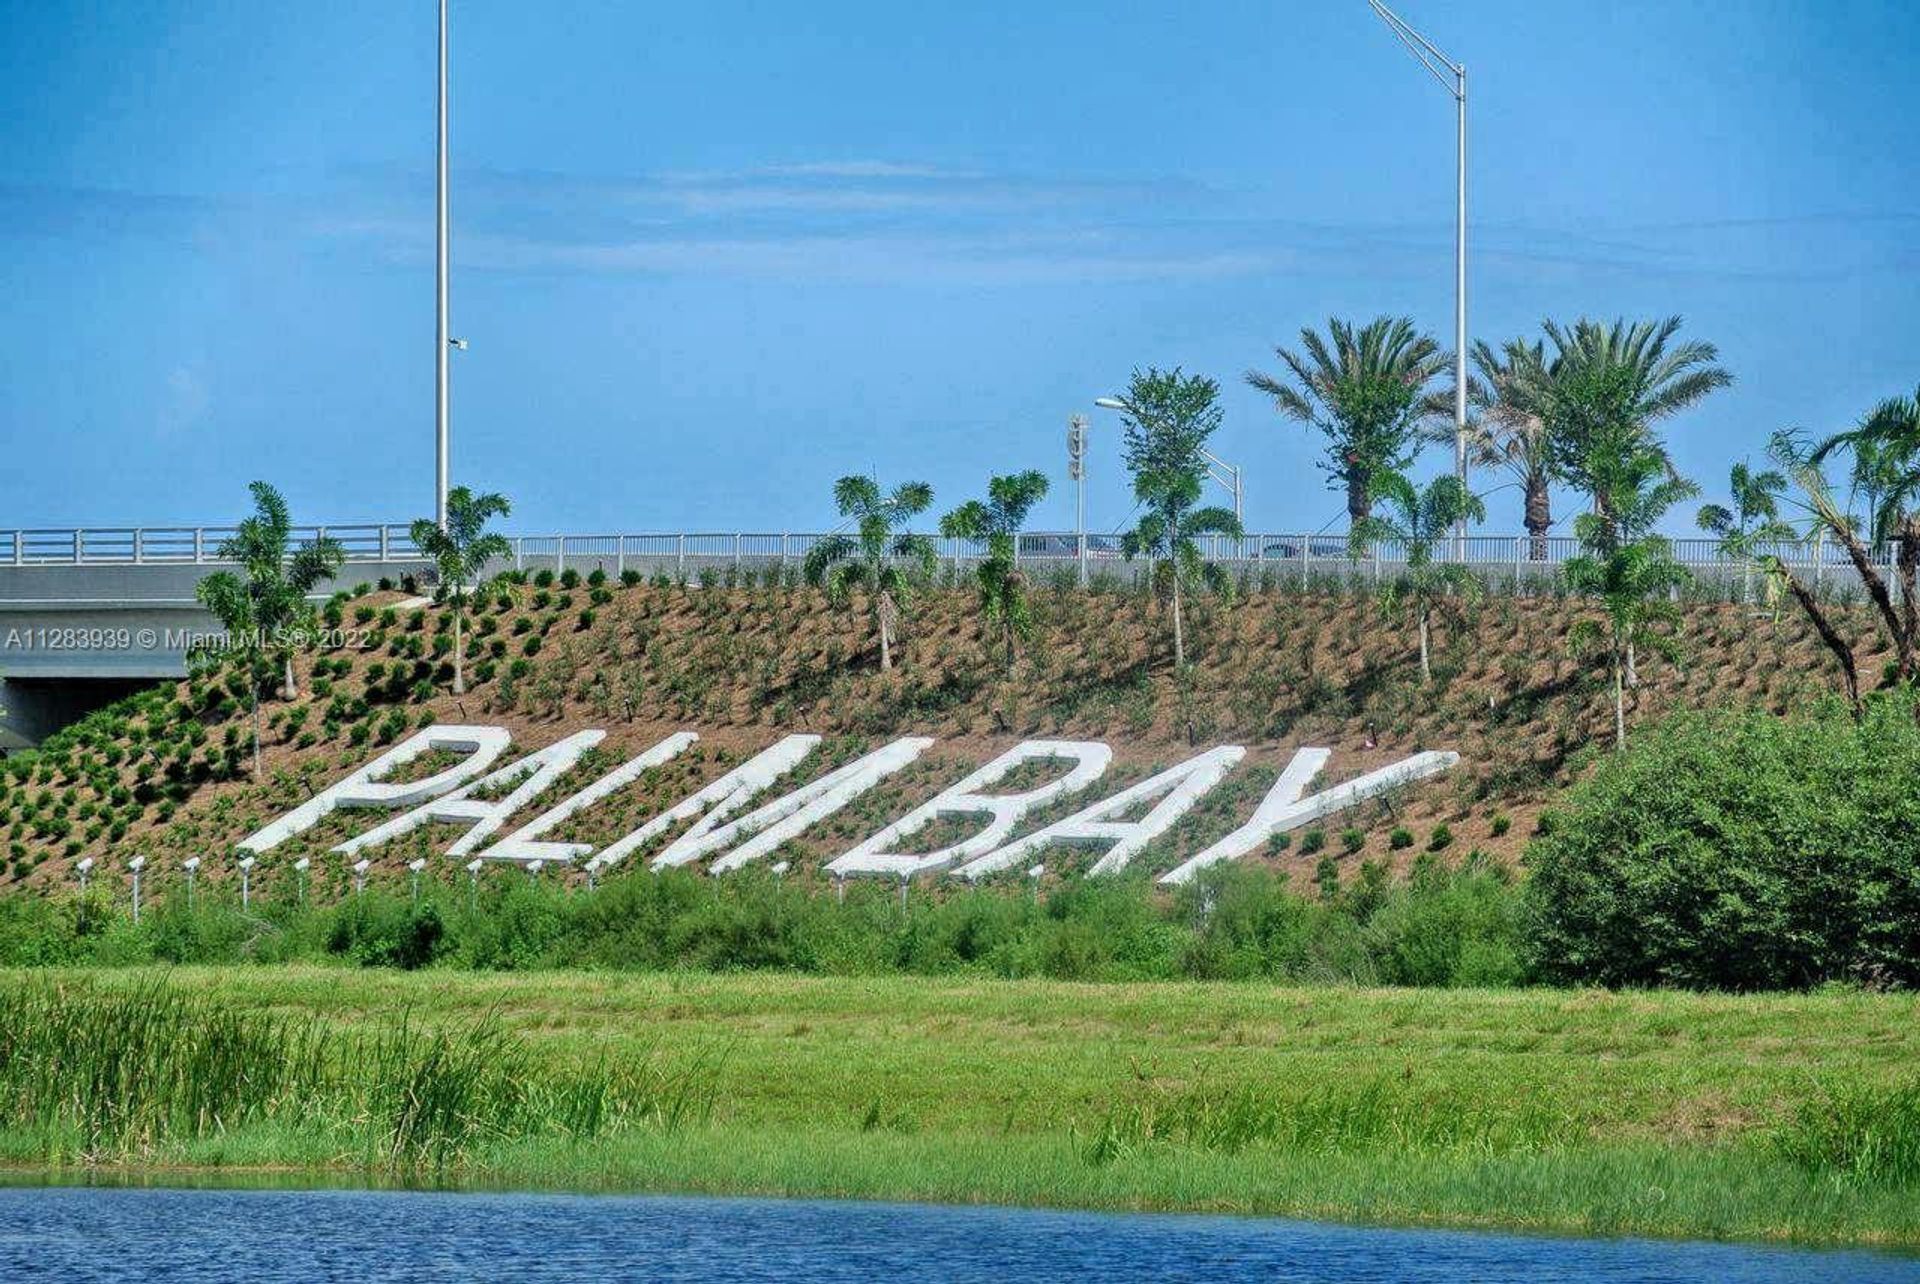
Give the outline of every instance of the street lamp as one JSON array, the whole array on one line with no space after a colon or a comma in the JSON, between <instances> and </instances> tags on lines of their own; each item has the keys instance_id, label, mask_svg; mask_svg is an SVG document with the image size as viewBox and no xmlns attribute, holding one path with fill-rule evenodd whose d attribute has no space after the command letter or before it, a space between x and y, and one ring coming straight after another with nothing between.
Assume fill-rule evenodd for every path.
<instances>
[{"instance_id":1,"label":"street lamp","mask_svg":"<svg viewBox=\"0 0 1920 1284\"><path fill-rule=\"evenodd\" d=\"M438 15L438 89L437 112L436 227L436 522L442 529L446 529L449 482L449 352L456 342L450 334L449 305L449 277L450 229L448 194L448 0L440 0Z\"/></svg>"},{"instance_id":2,"label":"street lamp","mask_svg":"<svg viewBox=\"0 0 1920 1284\"><path fill-rule=\"evenodd\" d=\"M242 905L244 910L250 907L250 872L256 862L256 857L249 855L241 858L237 863L242 879Z\"/></svg>"},{"instance_id":3,"label":"street lamp","mask_svg":"<svg viewBox=\"0 0 1920 1284\"><path fill-rule=\"evenodd\" d=\"M194 893L196 872L201 862L201 857L195 856L186 859L183 863L187 881L187 899L189 911L194 907Z\"/></svg>"},{"instance_id":4,"label":"street lamp","mask_svg":"<svg viewBox=\"0 0 1920 1284\"><path fill-rule=\"evenodd\" d=\"M135 925L140 921L140 890L141 872L145 863L145 857L137 855L129 861L129 868L132 879L132 915Z\"/></svg>"},{"instance_id":5,"label":"street lamp","mask_svg":"<svg viewBox=\"0 0 1920 1284\"><path fill-rule=\"evenodd\" d=\"M1236 465L1229 464L1203 446L1199 452L1206 464L1208 476L1231 494L1236 521L1243 519L1243 487L1241 469ZM1125 413L1138 420L1140 416L1132 404L1117 396L1096 397L1094 404L1098 407Z\"/></svg>"},{"instance_id":6,"label":"street lamp","mask_svg":"<svg viewBox=\"0 0 1920 1284\"><path fill-rule=\"evenodd\" d=\"M1389 27L1398 39L1455 99L1457 112L1457 179L1455 361L1456 384L1454 401L1456 474L1464 490L1467 476L1467 430L1466 195L1466 137L1467 78L1464 64L1453 61L1411 27L1380 0L1369 0L1370 7ZM1464 516L1456 524L1456 556L1463 558L1466 525Z\"/></svg>"}]
</instances>

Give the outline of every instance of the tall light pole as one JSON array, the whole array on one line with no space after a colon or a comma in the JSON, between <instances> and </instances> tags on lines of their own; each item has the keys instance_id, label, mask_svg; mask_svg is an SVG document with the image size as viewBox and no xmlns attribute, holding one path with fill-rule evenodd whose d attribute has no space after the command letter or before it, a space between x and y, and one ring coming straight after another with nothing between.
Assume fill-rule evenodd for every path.
<instances>
[{"instance_id":1,"label":"tall light pole","mask_svg":"<svg viewBox=\"0 0 1920 1284\"><path fill-rule=\"evenodd\" d=\"M449 351L453 341L450 333L449 312L448 95L448 0L440 0L438 30L437 186L436 259L436 521L444 529L446 525L449 482Z\"/></svg>"},{"instance_id":2,"label":"tall light pole","mask_svg":"<svg viewBox=\"0 0 1920 1284\"><path fill-rule=\"evenodd\" d=\"M1457 112L1457 183L1455 351L1456 385L1454 398L1456 474L1464 490L1467 476L1467 390L1466 217L1467 79L1465 66L1449 58L1379 0L1368 0L1371 8L1386 23L1400 41L1455 99ZM1464 557L1466 526L1464 516L1456 524L1456 557Z\"/></svg>"},{"instance_id":3,"label":"tall light pole","mask_svg":"<svg viewBox=\"0 0 1920 1284\"><path fill-rule=\"evenodd\" d=\"M1203 446L1199 452L1206 465L1208 476L1228 491L1232 498L1233 510L1237 522L1243 518L1243 486L1241 470L1237 465L1229 464ZM1132 405L1122 398L1115 396L1096 397L1094 404L1099 408L1113 410L1138 417Z\"/></svg>"},{"instance_id":4,"label":"tall light pole","mask_svg":"<svg viewBox=\"0 0 1920 1284\"><path fill-rule=\"evenodd\" d=\"M1086 507L1086 466L1088 421L1084 415L1073 413L1069 420L1068 443L1069 477L1077 483L1076 553L1079 585L1084 589L1087 585Z\"/></svg>"}]
</instances>

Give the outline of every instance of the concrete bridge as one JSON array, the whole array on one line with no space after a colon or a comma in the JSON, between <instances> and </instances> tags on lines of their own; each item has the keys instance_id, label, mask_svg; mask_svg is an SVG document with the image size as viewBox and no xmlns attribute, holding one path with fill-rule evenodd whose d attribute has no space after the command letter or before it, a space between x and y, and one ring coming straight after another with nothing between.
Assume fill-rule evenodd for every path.
<instances>
[{"instance_id":1,"label":"concrete bridge","mask_svg":"<svg viewBox=\"0 0 1920 1284\"><path fill-rule=\"evenodd\" d=\"M0 747L27 745L144 683L186 675L188 639L218 627L195 600L195 585L221 563L217 550L233 528L174 527L0 530ZM512 558L497 569L603 570L612 577L629 570L696 583L718 576L795 572L822 533L690 533L511 536ZM1206 536L1202 555L1263 583L1384 580L1405 565L1402 550L1382 546L1354 559L1342 533ZM1017 557L1037 581L1063 577L1067 583L1136 578L1146 565L1121 558L1118 537L1108 533L1028 532L1019 536ZM1576 548L1572 538L1478 533L1447 554L1471 565L1495 590L1548 584ZM432 574L402 525L361 524L297 528L295 545L325 534L342 544L347 560L335 588ZM1783 545L1778 551L1821 590L1858 593L1858 577L1833 545ZM1675 554L1701 580L1756 587L1755 579L1707 539L1675 539ZM958 577L984 552L976 543L936 539L940 561Z\"/></svg>"}]
</instances>

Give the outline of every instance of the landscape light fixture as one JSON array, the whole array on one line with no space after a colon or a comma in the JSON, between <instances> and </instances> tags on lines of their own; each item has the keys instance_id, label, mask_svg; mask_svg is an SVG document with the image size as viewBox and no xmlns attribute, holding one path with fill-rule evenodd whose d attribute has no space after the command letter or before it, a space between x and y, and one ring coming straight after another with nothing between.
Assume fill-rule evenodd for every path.
<instances>
[{"instance_id":1,"label":"landscape light fixture","mask_svg":"<svg viewBox=\"0 0 1920 1284\"><path fill-rule=\"evenodd\" d=\"M479 873L484 863L480 858L475 858L467 863L464 867L470 876L470 908L477 903L477 884Z\"/></svg>"},{"instance_id":2,"label":"landscape light fixture","mask_svg":"<svg viewBox=\"0 0 1920 1284\"><path fill-rule=\"evenodd\" d=\"M1370 7L1385 22L1403 45L1454 98L1457 112L1456 171L1457 198L1456 225L1455 389L1454 402L1456 476L1464 489L1467 482L1467 404L1466 215L1467 79L1465 65L1452 60L1379 0L1368 0ZM1456 558L1464 557L1465 519L1463 515L1456 524Z\"/></svg>"},{"instance_id":3,"label":"landscape light fixture","mask_svg":"<svg viewBox=\"0 0 1920 1284\"><path fill-rule=\"evenodd\" d=\"M369 859L364 858L354 863L352 870L354 877L354 888L356 897L364 892L368 871L371 863Z\"/></svg>"},{"instance_id":4,"label":"landscape light fixture","mask_svg":"<svg viewBox=\"0 0 1920 1284\"><path fill-rule=\"evenodd\" d=\"M300 904L304 905L306 900L306 874L310 866L310 859L303 856L296 860L293 867L296 873L297 881L297 898Z\"/></svg>"},{"instance_id":5,"label":"landscape light fixture","mask_svg":"<svg viewBox=\"0 0 1920 1284\"><path fill-rule=\"evenodd\" d=\"M250 873L256 862L256 858L250 854L241 858L237 863L242 879L242 905L244 910L250 907Z\"/></svg>"},{"instance_id":6,"label":"landscape light fixture","mask_svg":"<svg viewBox=\"0 0 1920 1284\"><path fill-rule=\"evenodd\" d=\"M140 920L140 891L141 873L145 864L145 857L137 855L130 860L128 865L132 879L132 919L137 924Z\"/></svg>"},{"instance_id":7,"label":"landscape light fixture","mask_svg":"<svg viewBox=\"0 0 1920 1284\"><path fill-rule=\"evenodd\" d=\"M786 860L782 860L775 863L771 866L771 873L778 879L782 879L791 867L791 863Z\"/></svg>"},{"instance_id":8,"label":"landscape light fixture","mask_svg":"<svg viewBox=\"0 0 1920 1284\"><path fill-rule=\"evenodd\" d=\"M589 891L594 890L597 886L597 875L602 863L600 857L596 855L585 862L584 871L586 875Z\"/></svg>"},{"instance_id":9,"label":"landscape light fixture","mask_svg":"<svg viewBox=\"0 0 1920 1284\"><path fill-rule=\"evenodd\" d=\"M427 863L425 857L419 857L409 862L407 867L411 875L411 891L412 899L416 904L419 899L420 876Z\"/></svg>"},{"instance_id":10,"label":"landscape light fixture","mask_svg":"<svg viewBox=\"0 0 1920 1284\"><path fill-rule=\"evenodd\" d=\"M187 899L189 911L194 907L195 876L202 859L196 855L186 859L183 863L187 881Z\"/></svg>"},{"instance_id":11,"label":"landscape light fixture","mask_svg":"<svg viewBox=\"0 0 1920 1284\"><path fill-rule=\"evenodd\" d=\"M1040 881L1045 872L1046 866L1042 863L1036 863L1025 871L1034 896L1037 900Z\"/></svg>"},{"instance_id":12,"label":"landscape light fixture","mask_svg":"<svg viewBox=\"0 0 1920 1284\"><path fill-rule=\"evenodd\" d=\"M1200 451L1210 478L1229 492L1232 498L1233 510L1237 522L1242 519L1244 493L1241 469L1236 465L1229 464L1203 446ZM1118 396L1102 396L1095 399L1094 403L1097 407L1127 414L1139 420L1140 416L1131 403Z\"/></svg>"},{"instance_id":13,"label":"landscape light fixture","mask_svg":"<svg viewBox=\"0 0 1920 1284\"><path fill-rule=\"evenodd\" d=\"M543 858L535 858L526 862L525 869L531 879L537 880L539 874L544 867L546 862Z\"/></svg>"},{"instance_id":14,"label":"landscape light fixture","mask_svg":"<svg viewBox=\"0 0 1920 1284\"><path fill-rule=\"evenodd\" d=\"M79 861L76 867L79 883L80 892L84 896L88 884L90 872L94 864L93 858L87 857Z\"/></svg>"}]
</instances>

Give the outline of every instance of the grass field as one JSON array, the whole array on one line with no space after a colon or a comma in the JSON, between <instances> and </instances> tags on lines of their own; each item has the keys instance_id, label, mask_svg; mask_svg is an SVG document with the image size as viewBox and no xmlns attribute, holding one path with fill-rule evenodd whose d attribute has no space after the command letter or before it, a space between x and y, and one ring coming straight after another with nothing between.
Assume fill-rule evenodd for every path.
<instances>
[{"instance_id":1,"label":"grass field","mask_svg":"<svg viewBox=\"0 0 1920 1284\"><path fill-rule=\"evenodd\" d=\"M138 995L159 983L260 1021L319 1021L331 1031L486 1028L530 1068L645 1073L654 1093L692 1091L697 1109L649 1110L588 1136L537 1127L475 1135L442 1175L463 1182L589 1189L676 1190L1254 1212L1373 1221L1517 1227L1541 1230L1920 1245L1912 1077L1920 1058L1920 998L1856 993L1753 997L1548 991L1398 991L1218 984L1082 985L1036 981L806 978L774 975L420 974L289 968L2 974L0 990L53 984L95 994ZM112 1171L294 1169L383 1175L322 1111L132 1136L112 1148L76 1149L71 1130L26 1119L15 1105L0 1134L0 1157L20 1170L89 1164Z\"/></svg>"}]
</instances>

